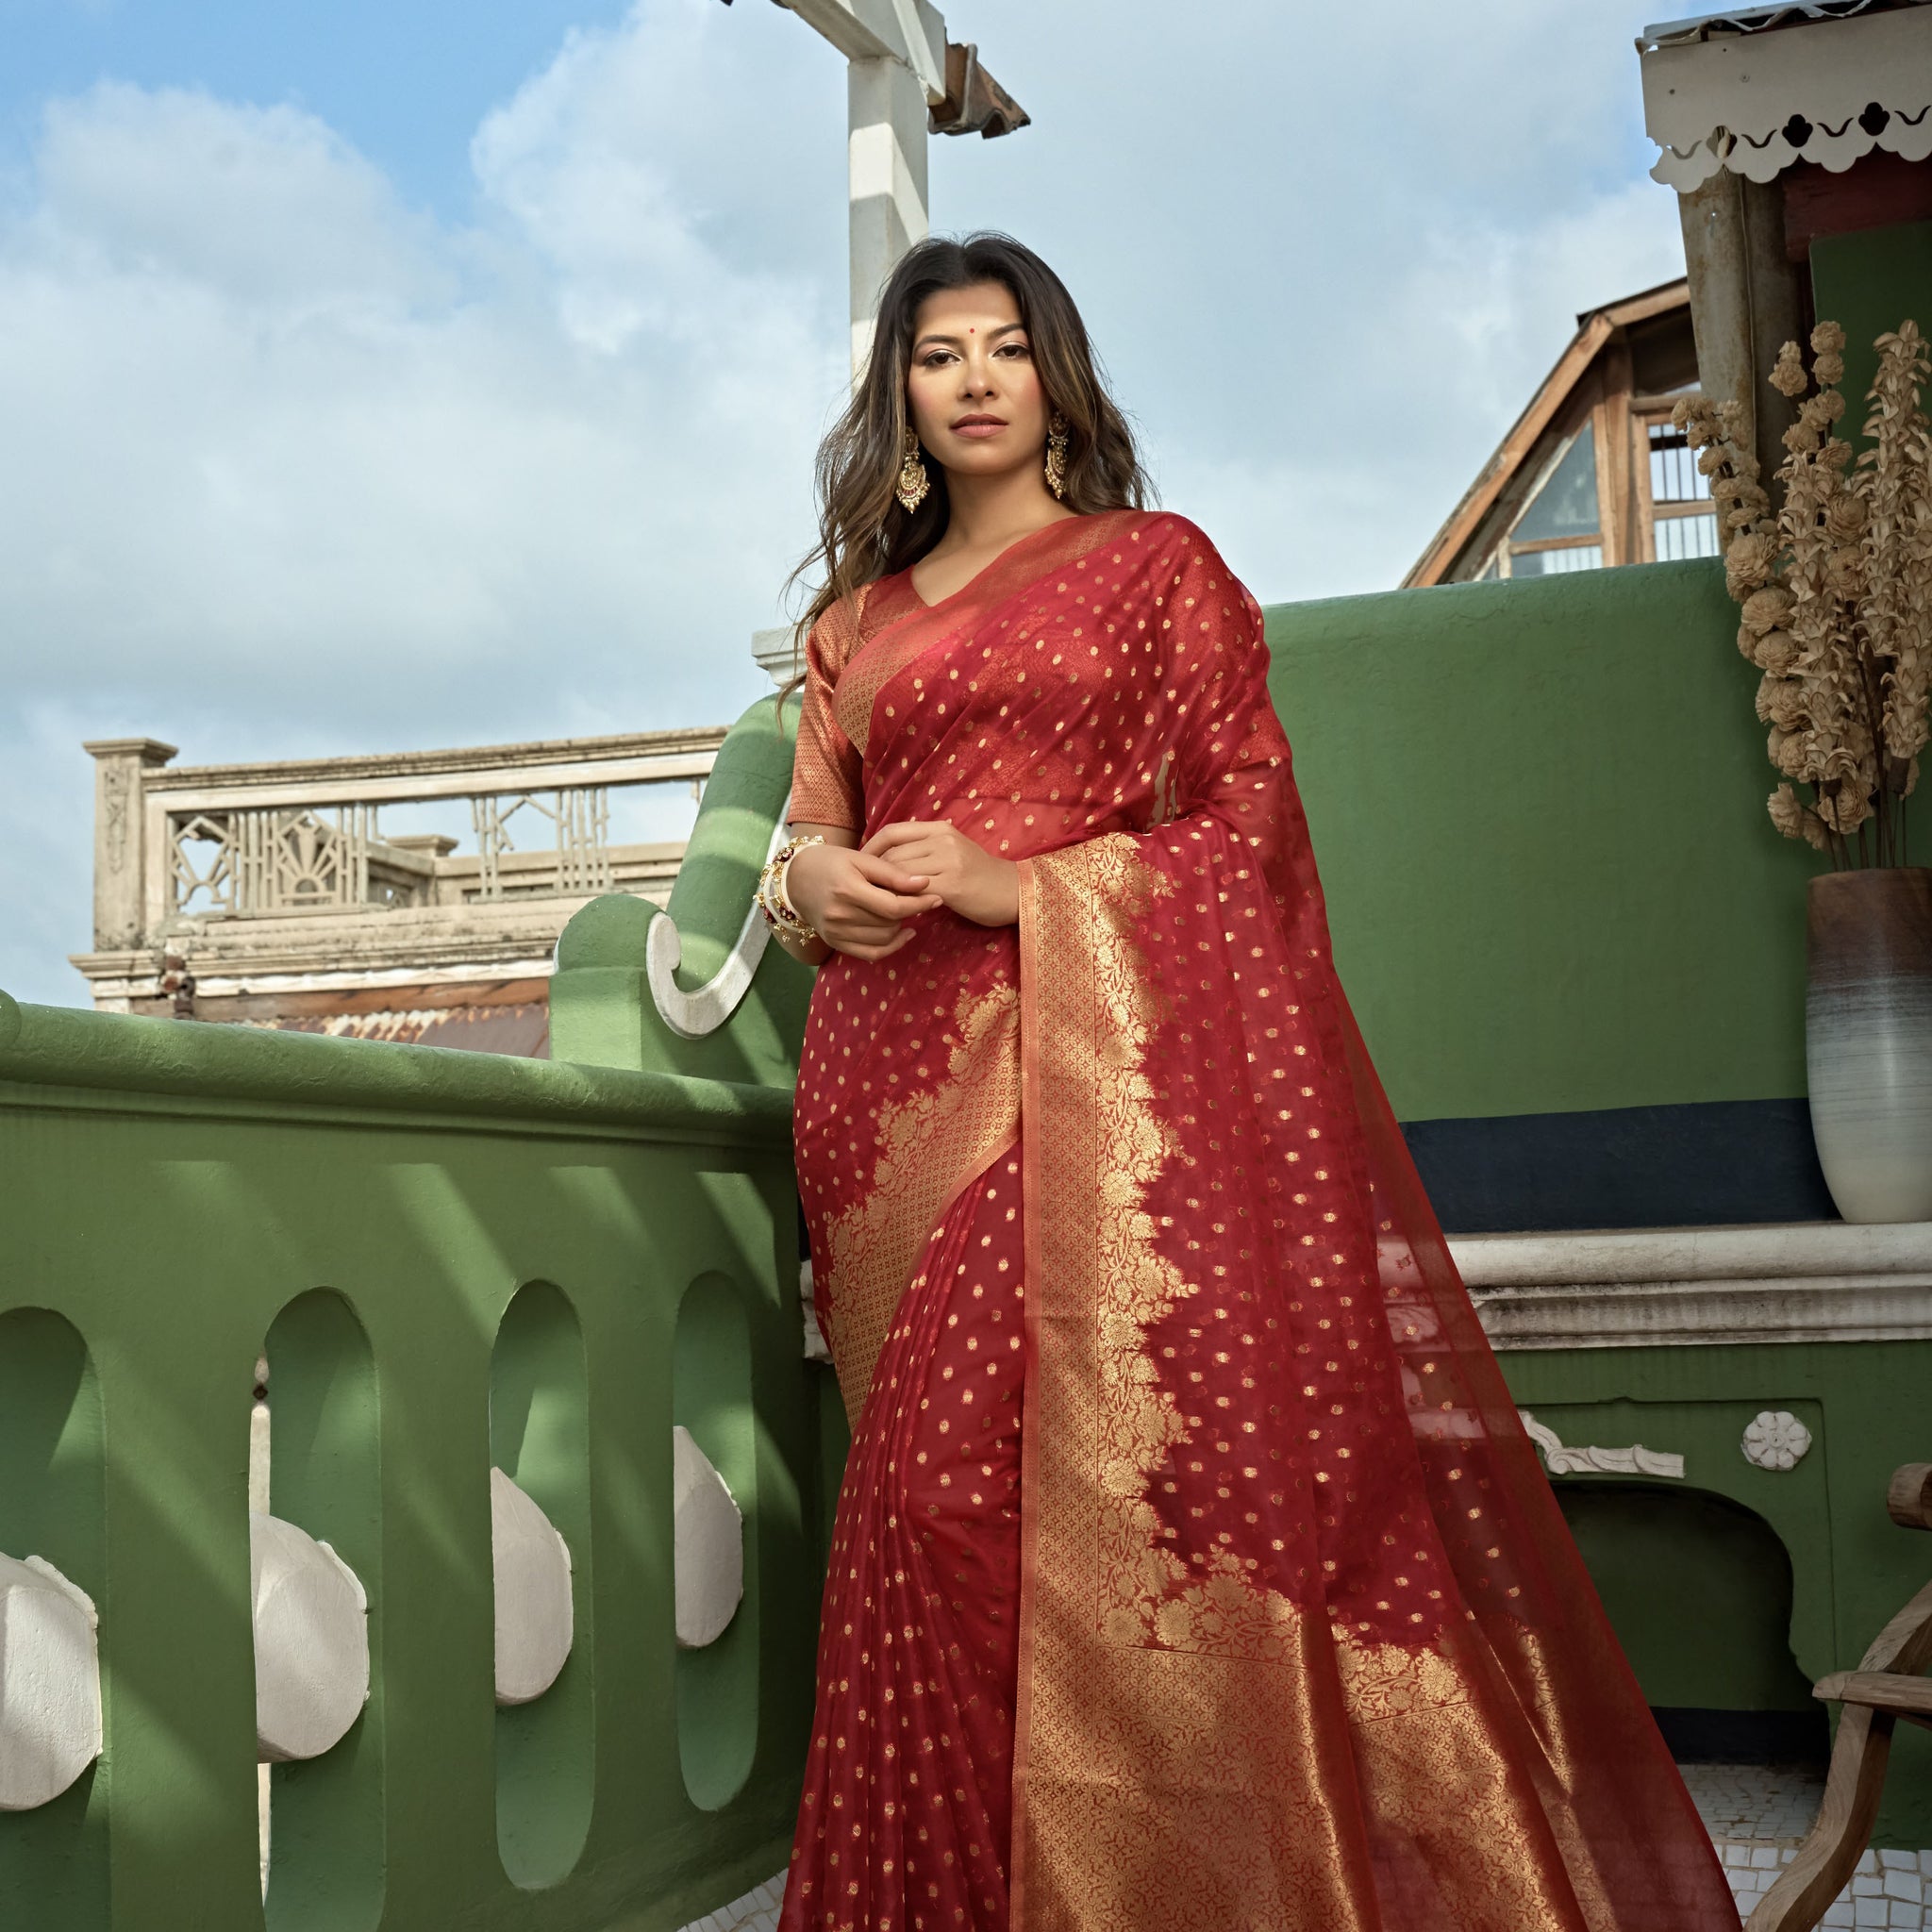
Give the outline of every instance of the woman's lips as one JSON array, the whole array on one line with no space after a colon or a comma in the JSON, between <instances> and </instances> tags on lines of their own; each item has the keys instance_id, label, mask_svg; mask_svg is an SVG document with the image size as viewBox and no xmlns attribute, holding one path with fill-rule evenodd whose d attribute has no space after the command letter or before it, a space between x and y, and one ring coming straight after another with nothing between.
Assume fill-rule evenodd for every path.
<instances>
[{"instance_id":1,"label":"woman's lips","mask_svg":"<svg viewBox=\"0 0 1932 1932\"><path fill-rule=\"evenodd\" d=\"M953 434L974 440L985 440L1005 430L1009 425L1001 419L981 416L962 419L952 425Z\"/></svg>"}]
</instances>

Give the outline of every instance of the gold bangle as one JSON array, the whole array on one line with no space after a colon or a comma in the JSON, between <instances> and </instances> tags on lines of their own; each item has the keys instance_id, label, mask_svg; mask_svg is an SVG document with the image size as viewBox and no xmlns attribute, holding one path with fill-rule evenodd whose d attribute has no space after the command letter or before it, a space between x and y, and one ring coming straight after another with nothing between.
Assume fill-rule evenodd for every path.
<instances>
[{"instance_id":1,"label":"gold bangle","mask_svg":"<svg viewBox=\"0 0 1932 1932\"><path fill-rule=\"evenodd\" d=\"M799 914L791 902L786 889L791 862L802 849L824 843L823 835L809 834L788 841L771 858L761 871L754 899L773 932L781 932L805 942L816 941L821 936Z\"/></svg>"}]
</instances>

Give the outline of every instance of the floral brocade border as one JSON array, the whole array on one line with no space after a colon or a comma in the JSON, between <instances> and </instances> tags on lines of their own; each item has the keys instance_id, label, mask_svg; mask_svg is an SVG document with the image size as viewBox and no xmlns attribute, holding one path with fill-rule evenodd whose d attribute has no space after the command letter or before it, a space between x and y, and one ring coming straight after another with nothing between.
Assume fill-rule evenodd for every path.
<instances>
[{"instance_id":1,"label":"floral brocade border","mask_svg":"<svg viewBox=\"0 0 1932 1932\"><path fill-rule=\"evenodd\" d=\"M1141 940L1168 875L1141 858L1140 839L1119 833L1028 860L1022 865L1021 1011L1028 1320L1034 1346L1026 1401L1022 1626L1012 1878L1013 1932L1622 1932L1567 1797L1579 1772L1552 1703L1539 1642L1524 1629L1505 1656L1461 1615L1423 1643L1364 1642L1319 1602L1302 1605L1248 1578L1236 1553L1187 1565L1164 1538L1147 1491L1190 1424L1159 1382L1147 1332L1197 1288L1158 1248L1147 1194L1179 1152L1144 1062L1163 1005ZM1386 1919L1390 1881L1419 1915Z\"/></svg>"},{"instance_id":2,"label":"floral brocade border","mask_svg":"<svg viewBox=\"0 0 1932 1932\"><path fill-rule=\"evenodd\" d=\"M1143 1197L1171 1152L1141 1057L1159 1003L1134 936L1141 913L1166 886L1127 835L1109 835L1023 863L1021 940L1028 1312L1035 1344L1027 1395L1023 1623L1012 1880L1014 1932L1224 1932L1235 1925L1265 1932L1367 1932L1377 1924L1365 1845L1332 1799L1352 1783L1341 1691L1323 1620L1231 1573L1191 1574L1157 1541L1146 1479L1186 1425L1156 1383L1144 1331L1192 1288L1155 1249Z\"/></svg>"},{"instance_id":3,"label":"floral brocade border","mask_svg":"<svg viewBox=\"0 0 1932 1932\"><path fill-rule=\"evenodd\" d=\"M961 997L944 1078L880 1109L874 1183L863 1198L828 1224L827 1238L831 1273L827 1301L830 1343L849 1419L856 1429L900 1298L935 1228L957 1195L1018 1136L1020 1109L1019 999L1011 984L999 983L978 996Z\"/></svg>"}]
</instances>

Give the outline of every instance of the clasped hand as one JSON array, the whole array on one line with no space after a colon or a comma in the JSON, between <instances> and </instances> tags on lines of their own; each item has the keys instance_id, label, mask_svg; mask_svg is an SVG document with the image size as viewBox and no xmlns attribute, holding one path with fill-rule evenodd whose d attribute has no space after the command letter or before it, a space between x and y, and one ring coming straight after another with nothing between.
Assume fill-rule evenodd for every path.
<instances>
[{"instance_id":1,"label":"clasped hand","mask_svg":"<svg viewBox=\"0 0 1932 1932\"><path fill-rule=\"evenodd\" d=\"M791 904L834 950L871 961L888 958L911 940L913 928L906 922L943 905L974 924L991 926L1016 924L1019 914L1018 870L1014 862L993 856L947 822L910 822L887 824L860 848L824 844L806 847L791 862L786 888Z\"/></svg>"}]
</instances>

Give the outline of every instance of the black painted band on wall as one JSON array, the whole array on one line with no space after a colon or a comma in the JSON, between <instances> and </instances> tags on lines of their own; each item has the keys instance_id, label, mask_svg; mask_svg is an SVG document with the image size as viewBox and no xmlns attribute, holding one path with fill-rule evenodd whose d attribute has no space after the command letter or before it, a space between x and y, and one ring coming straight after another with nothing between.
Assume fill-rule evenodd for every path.
<instances>
[{"instance_id":1,"label":"black painted band on wall","mask_svg":"<svg viewBox=\"0 0 1932 1932\"><path fill-rule=\"evenodd\" d=\"M1838 1219L1813 1145L1807 1103L1801 1098L1634 1108L1594 1111L1429 1121L1404 1124L1409 1149L1445 1232L1467 1233L1769 1223Z\"/></svg>"}]
</instances>

